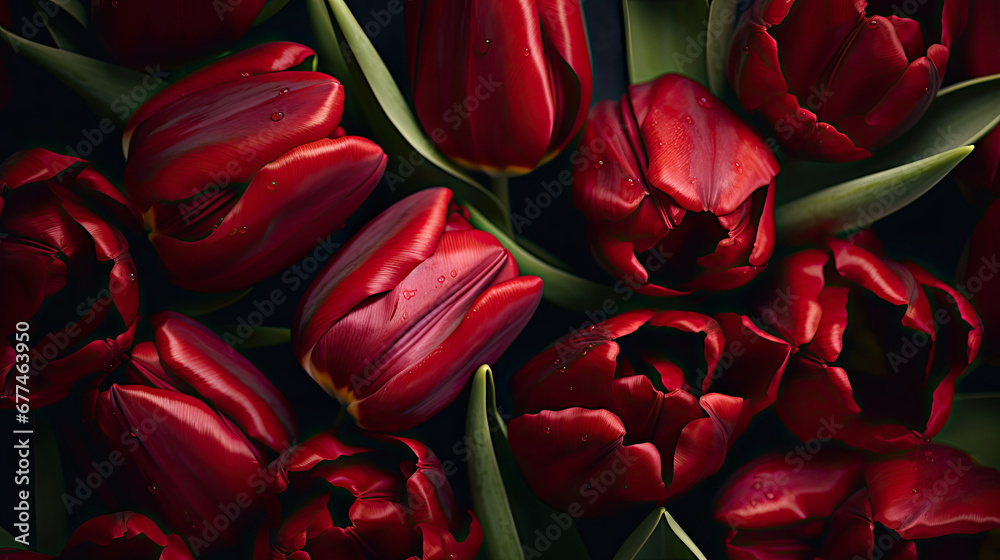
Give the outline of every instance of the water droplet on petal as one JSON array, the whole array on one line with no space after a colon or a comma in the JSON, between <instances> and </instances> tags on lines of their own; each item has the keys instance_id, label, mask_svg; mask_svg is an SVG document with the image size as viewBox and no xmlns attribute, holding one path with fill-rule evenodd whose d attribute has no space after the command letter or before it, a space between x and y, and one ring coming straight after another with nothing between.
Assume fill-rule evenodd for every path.
<instances>
[{"instance_id":1,"label":"water droplet on petal","mask_svg":"<svg viewBox=\"0 0 1000 560\"><path fill-rule=\"evenodd\" d=\"M439 276L437 280L440 284L441 283L445 282L445 276L441 275L443 276Z\"/></svg>"},{"instance_id":2,"label":"water droplet on petal","mask_svg":"<svg viewBox=\"0 0 1000 560\"><path fill-rule=\"evenodd\" d=\"M138 429L133 427L130 431L129 434L131 437L136 438L138 437L137 433L136 433Z\"/></svg>"},{"instance_id":3,"label":"water droplet on petal","mask_svg":"<svg viewBox=\"0 0 1000 560\"><path fill-rule=\"evenodd\" d=\"M544 429L544 433L549 434L551 433L551 427L545 427Z\"/></svg>"},{"instance_id":4,"label":"water droplet on petal","mask_svg":"<svg viewBox=\"0 0 1000 560\"><path fill-rule=\"evenodd\" d=\"M404 312L401 316L401 319L405 321L408 317L408 313Z\"/></svg>"},{"instance_id":5,"label":"water droplet on petal","mask_svg":"<svg viewBox=\"0 0 1000 560\"><path fill-rule=\"evenodd\" d=\"M924 88L924 92L925 94L929 93L929 88L927 87Z\"/></svg>"},{"instance_id":6,"label":"water droplet on petal","mask_svg":"<svg viewBox=\"0 0 1000 560\"><path fill-rule=\"evenodd\" d=\"M569 386L568 390L572 392L574 390L573 386Z\"/></svg>"},{"instance_id":7,"label":"water droplet on petal","mask_svg":"<svg viewBox=\"0 0 1000 560\"><path fill-rule=\"evenodd\" d=\"M769 499L773 499L775 498L775 494L771 492L767 492L769 493L766 493L766 498Z\"/></svg>"},{"instance_id":8,"label":"water droplet on petal","mask_svg":"<svg viewBox=\"0 0 1000 560\"><path fill-rule=\"evenodd\" d=\"M290 89L286 87L287 88L284 88L279 91L279 95L283 95L289 93L290 91Z\"/></svg>"},{"instance_id":9,"label":"water droplet on petal","mask_svg":"<svg viewBox=\"0 0 1000 560\"><path fill-rule=\"evenodd\" d=\"M553 365L557 365L561 362L560 361L558 358L553 361Z\"/></svg>"},{"instance_id":10,"label":"water droplet on petal","mask_svg":"<svg viewBox=\"0 0 1000 560\"><path fill-rule=\"evenodd\" d=\"M412 290L403 290L402 296L403 294L404 299L409 300L415 296L417 291L416 289Z\"/></svg>"},{"instance_id":11,"label":"water droplet on petal","mask_svg":"<svg viewBox=\"0 0 1000 560\"><path fill-rule=\"evenodd\" d=\"M113 8L117 8L118 6L118 0L113 0L111 1L111 5Z\"/></svg>"},{"instance_id":12,"label":"water droplet on petal","mask_svg":"<svg viewBox=\"0 0 1000 560\"><path fill-rule=\"evenodd\" d=\"M134 282L136 278L136 273L134 272L130 272L129 275L130 280Z\"/></svg>"},{"instance_id":13,"label":"water droplet on petal","mask_svg":"<svg viewBox=\"0 0 1000 560\"><path fill-rule=\"evenodd\" d=\"M158 490L157 486L153 485L149 485L148 489L151 493L155 493L154 494L158 492Z\"/></svg>"},{"instance_id":14,"label":"water droplet on petal","mask_svg":"<svg viewBox=\"0 0 1000 560\"><path fill-rule=\"evenodd\" d=\"M491 47L491 43L490 39L484 39L477 47L477 54L483 55L487 53Z\"/></svg>"},{"instance_id":15,"label":"water droplet on petal","mask_svg":"<svg viewBox=\"0 0 1000 560\"><path fill-rule=\"evenodd\" d=\"M692 125L694 124L694 120L691 116L687 116L684 120L688 123L686 124Z\"/></svg>"},{"instance_id":16,"label":"water droplet on petal","mask_svg":"<svg viewBox=\"0 0 1000 560\"><path fill-rule=\"evenodd\" d=\"M220 218L218 222L212 226L213 231L219 228L223 222L223 219Z\"/></svg>"},{"instance_id":17,"label":"water droplet on petal","mask_svg":"<svg viewBox=\"0 0 1000 560\"><path fill-rule=\"evenodd\" d=\"M450 276L453 278L455 278L457 275L457 271L455 270L451 270L450 272Z\"/></svg>"},{"instance_id":18,"label":"water droplet on petal","mask_svg":"<svg viewBox=\"0 0 1000 560\"><path fill-rule=\"evenodd\" d=\"M919 491L915 488L911 488L911 493L915 494Z\"/></svg>"},{"instance_id":19,"label":"water droplet on petal","mask_svg":"<svg viewBox=\"0 0 1000 560\"><path fill-rule=\"evenodd\" d=\"M589 436L585 434L581 436L581 441L583 442L587 442L589 438Z\"/></svg>"},{"instance_id":20,"label":"water droplet on petal","mask_svg":"<svg viewBox=\"0 0 1000 560\"><path fill-rule=\"evenodd\" d=\"M594 169L598 169L604 164L603 160L596 160L593 165Z\"/></svg>"},{"instance_id":21,"label":"water droplet on petal","mask_svg":"<svg viewBox=\"0 0 1000 560\"><path fill-rule=\"evenodd\" d=\"M241 76L244 78L247 78L251 75L247 72L241 72Z\"/></svg>"},{"instance_id":22,"label":"water droplet on petal","mask_svg":"<svg viewBox=\"0 0 1000 560\"><path fill-rule=\"evenodd\" d=\"M740 163L739 162L735 162L735 166L738 173L743 173L743 169Z\"/></svg>"},{"instance_id":23,"label":"water droplet on petal","mask_svg":"<svg viewBox=\"0 0 1000 560\"><path fill-rule=\"evenodd\" d=\"M525 48L523 52L523 55L526 57L530 55L530 50L529 48Z\"/></svg>"},{"instance_id":24,"label":"water droplet on petal","mask_svg":"<svg viewBox=\"0 0 1000 560\"><path fill-rule=\"evenodd\" d=\"M868 27L873 29L878 27L878 21L874 19L868 19L870 20L866 23Z\"/></svg>"},{"instance_id":25,"label":"water droplet on petal","mask_svg":"<svg viewBox=\"0 0 1000 560\"><path fill-rule=\"evenodd\" d=\"M275 112L270 115L270 120L276 122L282 120L284 116L283 112Z\"/></svg>"},{"instance_id":26,"label":"water droplet on petal","mask_svg":"<svg viewBox=\"0 0 1000 560\"><path fill-rule=\"evenodd\" d=\"M711 103L706 97L702 97L698 99L698 104L703 107L707 108L711 107Z\"/></svg>"},{"instance_id":27,"label":"water droplet on petal","mask_svg":"<svg viewBox=\"0 0 1000 560\"><path fill-rule=\"evenodd\" d=\"M749 48L748 44L744 44L742 51L745 55L746 54L749 52Z\"/></svg>"},{"instance_id":28,"label":"water droplet on petal","mask_svg":"<svg viewBox=\"0 0 1000 560\"><path fill-rule=\"evenodd\" d=\"M267 189L270 191L275 191L277 187L277 185L276 181L269 182L271 183L267 185Z\"/></svg>"},{"instance_id":29,"label":"water droplet on petal","mask_svg":"<svg viewBox=\"0 0 1000 560\"><path fill-rule=\"evenodd\" d=\"M562 366L564 367L559 368L560 373L561 372L565 372L567 368L566 366Z\"/></svg>"},{"instance_id":30,"label":"water droplet on petal","mask_svg":"<svg viewBox=\"0 0 1000 560\"><path fill-rule=\"evenodd\" d=\"M751 499L750 501L750 505L752 506L756 506L757 504L757 500L755 499Z\"/></svg>"},{"instance_id":31,"label":"water droplet on petal","mask_svg":"<svg viewBox=\"0 0 1000 560\"><path fill-rule=\"evenodd\" d=\"M237 229L236 228L232 228L230 232L229 231L229 235L235 235L237 233Z\"/></svg>"},{"instance_id":32,"label":"water droplet on petal","mask_svg":"<svg viewBox=\"0 0 1000 560\"><path fill-rule=\"evenodd\" d=\"M240 229L240 233L243 234L245 234L247 231L247 226L242 226Z\"/></svg>"}]
</instances>

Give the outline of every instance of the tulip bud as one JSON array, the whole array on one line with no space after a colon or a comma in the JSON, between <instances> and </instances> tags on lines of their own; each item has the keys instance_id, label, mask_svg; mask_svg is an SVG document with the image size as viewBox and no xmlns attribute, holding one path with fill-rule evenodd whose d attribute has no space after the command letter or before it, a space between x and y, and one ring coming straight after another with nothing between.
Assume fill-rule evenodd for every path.
<instances>
[{"instance_id":1,"label":"tulip bud","mask_svg":"<svg viewBox=\"0 0 1000 560\"><path fill-rule=\"evenodd\" d=\"M270 43L225 57L181 79L143 104L130 120L123 136L128 159L125 171L125 193L143 211L152 230L149 236L172 280L180 287L197 291L224 292L245 288L292 265L327 235L339 228L367 197L383 173L387 158L378 146L365 139L346 135L339 125L344 103L344 91L339 81L322 73L287 71L315 54L307 47L292 43Z\"/></svg>"},{"instance_id":2,"label":"tulip bud","mask_svg":"<svg viewBox=\"0 0 1000 560\"><path fill-rule=\"evenodd\" d=\"M0 370L4 406L13 406L17 398L17 384L30 387L32 407L43 406L64 398L81 379L116 367L121 356L132 344L139 308L139 294L135 267L120 224L137 230L140 216L120 192L85 161L39 149L15 153L0 166L0 269L5 272L0 275ZM16 377L32 375L30 383L17 382ZM29 360L25 362L15 356L26 356Z\"/></svg>"},{"instance_id":3,"label":"tulip bud","mask_svg":"<svg viewBox=\"0 0 1000 560\"><path fill-rule=\"evenodd\" d=\"M770 123L783 147L798 158L842 162L871 157L871 151L902 135L925 113L942 83L951 45L964 28L967 0L944 0L943 13L900 13L897 4L884 1L829 0L820 2L801 0L757 0L742 17L731 42L728 69L729 79L744 109L758 112ZM928 45L927 29L937 25L940 20L939 43ZM931 2L926 11L933 11L938 4Z\"/></svg>"},{"instance_id":4,"label":"tulip bud","mask_svg":"<svg viewBox=\"0 0 1000 560\"><path fill-rule=\"evenodd\" d=\"M166 312L153 316L154 341L137 344L126 370L131 384L114 384L98 395L95 418L106 443L127 458L125 469L134 476L127 482L136 501L154 510L183 535L191 550L197 554L223 543L232 544L253 521L265 498L273 492L260 473L270 460L293 442L296 430L290 406L273 385L252 365L207 328L177 313Z\"/></svg>"},{"instance_id":5,"label":"tulip bud","mask_svg":"<svg viewBox=\"0 0 1000 560\"><path fill-rule=\"evenodd\" d=\"M658 296L684 295L697 290L719 291L741 286L756 276L766 265L774 247L774 190L778 164L757 133L699 83L679 75L665 75L651 82L632 86L619 103L604 100L593 107L581 145L592 153L591 161L577 166L573 192L574 204L586 215L591 251L606 270L640 293Z\"/></svg>"},{"instance_id":6,"label":"tulip bud","mask_svg":"<svg viewBox=\"0 0 1000 560\"><path fill-rule=\"evenodd\" d=\"M494 361L508 347L531 317L541 297L541 280L536 277L520 277L513 257L492 235L473 229L447 189L437 188L417 192L389 208L360 230L318 275L301 300L293 325L293 346L302 365L317 383L340 401L363 428L378 431L399 431L411 428L433 416L453 401L479 365Z\"/></svg>"},{"instance_id":7,"label":"tulip bud","mask_svg":"<svg viewBox=\"0 0 1000 560\"><path fill-rule=\"evenodd\" d=\"M582 129L591 100L592 76L586 35L579 1L450 0L446 1L408 0L405 11L407 54L416 112L426 132L444 153L462 166L495 174L524 174L558 154Z\"/></svg>"},{"instance_id":8,"label":"tulip bud","mask_svg":"<svg viewBox=\"0 0 1000 560\"><path fill-rule=\"evenodd\" d=\"M271 467L282 487L282 499L298 504L293 508L285 508L284 517L261 526L254 554L254 560L282 560L286 558L334 558L347 560L377 558L389 560L420 559L439 559L470 560L476 557L482 540L482 530L474 515L469 511L470 522L464 521L440 462L426 446L412 439L376 436L371 449L345 444L337 436L336 429L315 436L288 452L288 457L277 460Z\"/></svg>"}]
</instances>

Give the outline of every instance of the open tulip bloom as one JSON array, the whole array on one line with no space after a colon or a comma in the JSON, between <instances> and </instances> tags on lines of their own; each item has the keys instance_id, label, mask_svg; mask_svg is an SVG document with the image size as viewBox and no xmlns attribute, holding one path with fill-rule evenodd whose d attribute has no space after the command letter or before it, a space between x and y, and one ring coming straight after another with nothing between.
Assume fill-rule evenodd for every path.
<instances>
[{"instance_id":1,"label":"open tulip bloom","mask_svg":"<svg viewBox=\"0 0 1000 560\"><path fill-rule=\"evenodd\" d=\"M638 560L996 560L1000 555L1000 0L196 0L0 0L0 411L11 419L0 431L0 504L0 560Z\"/></svg>"}]
</instances>

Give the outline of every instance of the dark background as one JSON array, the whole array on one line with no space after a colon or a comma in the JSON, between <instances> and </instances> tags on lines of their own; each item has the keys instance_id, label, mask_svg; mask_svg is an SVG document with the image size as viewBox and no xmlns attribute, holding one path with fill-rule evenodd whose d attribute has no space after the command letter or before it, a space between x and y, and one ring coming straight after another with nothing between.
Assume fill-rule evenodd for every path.
<instances>
[{"instance_id":1,"label":"dark background","mask_svg":"<svg viewBox=\"0 0 1000 560\"><path fill-rule=\"evenodd\" d=\"M29 147L44 147L62 154L94 134L100 120L73 92L22 57L7 56L12 94L0 118L0 157ZM962 197L954 181L949 177L914 204L874 225L892 258L915 260L939 277L951 282L967 239L980 213ZM751 429L734 445L722 470L691 492L666 506L710 558L721 558L722 528L711 522L710 507L716 491L733 470L767 448L787 453L799 443L768 410L754 419ZM338 405L311 381L296 361L288 344L242 351L286 393L300 418L302 439L329 427L337 417ZM587 0L584 5L594 70L594 101L619 98L627 88L621 1ZM577 273L610 285L614 281L599 268L586 250L582 215L573 208L568 189L521 234L566 261ZM543 301L527 328L494 368L503 413L513 412L505 384L513 372L543 348L589 318L585 314L568 312ZM404 54L403 15L394 15L383 25L388 0L348 1L359 23L378 22L379 33L370 37L404 91L409 96ZM293 1L272 19L250 32L234 50L274 40L289 40L315 46L304 3ZM140 267L145 315L167 308L187 296L166 284L150 247L140 233L132 238L132 251ZM461 458L454 446L463 438L466 394L433 421L413 431L413 435L429 443L443 462ZM581 521L580 531L594 550L594 559L609 557L645 514L645 510L606 519ZM61 461L68 484L77 476L80 457L71 452L80 410L71 405L59 405L36 415L53 426L60 442L61 459L36 455L36 462ZM569 164L573 144L562 155L528 175L510 180L512 212L524 214L527 201L539 193L541 182L554 180ZM124 164L118 131L102 139L87 158L114 183L120 186ZM258 285L241 303L199 319L223 332L251 310L250 303L277 288L288 289L277 277ZM383 180L374 194L335 238L341 241L399 196L390 193ZM712 311L750 312L756 283L711 303L681 302L677 305L709 305ZM958 391L1000 391L994 369L984 366L960 378ZM290 327L297 302L305 288L299 288L268 322L268 326ZM90 516L109 511L96 499L68 519L69 531ZM358 115L348 115L344 125L350 133L374 138ZM459 498L469 505L464 467L451 480ZM35 464L35 473L58 484L58 473L49 465ZM46 511L63 508L57 503L35 505L43 524L50 523ZM14 5L13 30L20 31L25 6ZM403 185L408 189L433 185ZM2 473L13 472L4 463ZM137 341L149 332L140 330ZM179 68L170 79L185 72ZM395 154L389 154L391 170Z\"/></svg>"}]
</instances>

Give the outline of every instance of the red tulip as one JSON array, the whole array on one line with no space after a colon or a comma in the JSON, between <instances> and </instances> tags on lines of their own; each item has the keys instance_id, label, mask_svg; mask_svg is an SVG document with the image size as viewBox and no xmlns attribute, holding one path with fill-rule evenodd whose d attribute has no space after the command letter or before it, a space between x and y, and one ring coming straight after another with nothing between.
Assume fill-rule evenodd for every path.
<instances>
[{"instance_id":1,"label":"red tulip","mask_svg":"<svg viewBox=\"0 0 1000 560\"><path fill-rule=\"evenodd\" d=\"M773 127L778 139L789 153L802 158L841 162L871 157L871 152L906 132L926 111L941 85L951 45L965 26L967 0L945 0L943 11L932 18L920 14L920 20L894 15L882 16L900 8L884 0L868 3L862 0L830 0L816 3L805 0L757 0L741 18L732 40L728 68L729 79L745 109L760 113ZM940 42L929 46L920 22L929 27L937 25L940 17Z\"/></svg>"},{"instance_id":2,"label":"red tulip","mask_svg":"<svg viewBox=\"0 0 1000 560\"><path fill-rule=\"evenodd\" d=\"M972 79L1000 73L1000 58L994 55L1000 51L1000 35L996 32L1000 25L1000 4L992 0L968 0L969 4L968 25L956 50L959 73L963 78ZM956 172L956 178L964 189L975 197L984 196L992 200L1000 193L1000 130L995 129L975 144L975 150L961 163Z\"/></svg>"},{"instance_id":3,"label":"red tulip","mask_svg":"<svg viewBox=\"0 0 1000 560\"><path fill-rule=\"evenodd\" d=\"M735 438L744 430L751 414L772 403L790 349L787 344L757 329L747 318L725 313L714 319L691 311L630 311L561 340L520 369L511 380L516 408L530 413L509 422L509 441L530 488L545 502L556 509L584 516L607 515L645 502L661 503L685 491L718 470Z\"/></svg>"},{"instance_id":4,"label":"red tulip","mask_svg":"<svg viewBox=\"0 0 1000 560\"><path fill-rule=\"evenodd\" d=\"M156 511L175 529L183 532L192 551L199 553L219 541L232 544L252 522L269 489L260 473L269 461L288 447L296 435L295 421L289 404L274 386L249 362L204 326L175 312L164 312L151 317L155 341L137 344L126 367L130 384L114 384L98 396L95 418L107 444L125 457L125 467L138 475L128 482L133 498Z\"/></svg>"},{"instance_id":5,"label":"red tulip","mask_svg":"<svg viewBox=\"0 0 1000 560\"><path fill-rule=\"evenodd\" d=\"M972 302L983 321L983 342L980 355L991 362L1000 361L1000 200L991 204L986 213L974 229L968 245L968 251L964 266L959 275L960 279L959 291Z\"/></svg>"},{"instance_id":6,"label":"red tulip","mask_svg":"<svg viewBox=\"0 0 1000 560\"><path fill-rule=\"evenodd\" d=\"M127 511L126 512L104 515L86 521L71 534L60 555L56 557L34 552L10 549L0 549L0 558L7 560L47 560L57 558L61 560L86 560L97 558L104 560L194 560L195 556L188 550L180 536L176 534L166 534L150 519L142 515Z\"/></svg>"},{"instance_id":7,"label":"red tulip","mask_svg":"<svg viewBox=\"0 0 1000 560\"><path fill-rule=\"evenodd\" d=\"M442 151L460 165L490 173L523 174L555 156L575 137L584 124L592 93L592 76L585 30L579 0L462 0L442 1L408 0L405 12L408 62L417 114L425 130Z\"/></svg>"},{"instance_id":8,"label":"red tulip","mask_svg":"<svg viewBox=\"0 0 1000 560\"><path fill-rule=\"evenodd\" d=\"M818 560L817 541L827 528L830 516L843 501L863 487L863 461L860 456L836 451L823 450L816 454L808 454L808 462L792 452L785 454L765 454L745 465L725 482L713 506L713 518L728 527L725 539L727 556L732 560ZM823 557L827 560L848 560L850 556Z\"/></svg>"},{"instance_id":9,"label":"red tulip","mask_svg":"<svg viewBox=\"0 0 1000 560\"><path fill-rule=\"evenodd\" d=\"M14 154L0 165L0 266L0 277L0 368L3 406L12 406L28 397L32 407L43 406L65 397L80 380L116 366L121 354L131 346L138 317L139 292L129 246L117 224L138 228L140 216L115 187L84 161L37 148ZM23 385L30 393L17 398L16 386ZM16 379L30 374L27 384Z\"/></svg>"},{"instance_id":10,"label":"red tulip","mask_svg":"<svg viewBox=\"0 0 1000 560\"><path fill-rule=\"evenodd\" d=\"M299 360L317 383L340 401L363 428L378 431L399 431L411 428L433 416L453 401L479 365L494 361L509 346L533 314L541 295L541 280L536 277L520 277L514 260L492 235L473 229L447 189L433 188L411 195L379 215L350 240L310 285L297 310L292 342Z\"/></svg>"},{"instance_id":11,"label":"red tulip","mask_svg":"<svg viewBox=\"0 0 1000 560\"><path fill-rule=\"evenodd\" d=\"M810 249L794 254L784 262L776 289L785 295L763 312L779 333L797 348L789 362L775 409L787 428L804 441L818 437L830 437L863 449L880 452L904 449L919 444L938 433L950 413L956 378L964 372L977 353L983 328L970 303L957 291L912 262L897 263L880 256L878 251L853 242L832 238L827 249Z\"/></svg>"},{"instance_id":12,"label":"red tulip","mask_svg":"<svg viewBox=\"0 0 1000 560\"><path fill-rule=\"evenodd\" d=\"M280 460L273 466L285 498L292 494L299 504L276 523L260 527L253 560L289 560L303 558L358 559L441 559L470 560L476 557L482 540L482 529L470 510L471 521L464 521L440 462L429 449L415 440L392 437L379 437L377 450L344 444L337 438L336 429L316 435L290 451L288 461Z\"/></svg>"},{"instance_id":13,"label":"red tulip","mask_svg":"<svg viewBox=\"0 0 1000 560\"><path fill-rule=\"evenodd\" d=\"M591 166L584 163L577 167L573 193L575 205L586 215L591 249L604 268L638 292L657 296L684 295L696 290L723 291L745 284L764 268L774 248L774 187L778 164L757 133L701 85L680 75L665 75L651 82L631 87L619 104L607 100L593 106L582 144L597 151Z\"/></svg>"},{"instance_id":14,"label":"red tulip","mask_svg":"<svg viewBox=\"0 0 1000 560\"><path fill-rule=\"evenodd\" d=\"M1000 528L1000 471L974 464L969 455L943 445L926 445L908 452L874 457L864 461L860 456L824 450L795 465L789 455L765 455L749 463L726 482L714 507L714 519L727 525L727 556L733 560L777 560L794 559L845 560L855 558L889 558L895 560L918 560L917 550L924 550L920 558L942 558L946 549L953 558L976 558L985 532ZM967 555L955 554L960 550L967 551Z\"/></svg>"},{"instance_id":15,"label":"red tulip","mask_svg":"<svg viewBox=\"0 0 1000 560\"><path fill-rule=\"evenodd\" d=\"M181 79L143 104L130 120L123 136L126 150L125 191L132 201L143 211L152 230L149 236L173 281L185 289L220 292L242 289L277 273L305 256L320 238L339 228L366 198L380 178L388 159L378 146L360 137L346 136L339 126L344 100L343 88L335 78L314 72L288 71L314 55L307 47L292 43L270 43L223 58Z\"/></svg>"},{"instance_id":16,"label":"red tulip","mask_svg":"<svg viewBox=\"0 0 1000 560\"><path fill-rule=\"evenodd\" d=\"M140 67L147 65L174 65L199 59L232 46L248 31L265 4L265 0L222 0L211 2L184 0L149 2L122 0L90 0L91 20L96 34L112 58L125 66Z\"/></svg>"}]
</instances>

